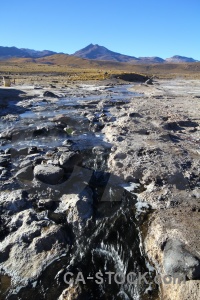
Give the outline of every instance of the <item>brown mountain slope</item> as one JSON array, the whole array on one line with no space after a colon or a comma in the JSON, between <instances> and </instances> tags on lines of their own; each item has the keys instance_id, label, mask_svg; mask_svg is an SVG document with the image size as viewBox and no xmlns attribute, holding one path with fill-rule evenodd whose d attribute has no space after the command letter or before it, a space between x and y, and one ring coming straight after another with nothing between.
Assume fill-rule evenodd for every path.
<instances>
[{"instance_id":1,"label":"brown mountain slope","mask_svg":"<svg viewBox=\"0 0 200 300\"><path fill-rule=\"evenodd\" d=\"M138 59L137 57L131 56L126 55L116 52L110 50L103 46L101 46L97 44L91 44L80 50L78 51L76 51L73 55L78 57L83 58L95 60L111 61L118 62L128 62L137 61Z\"/></svg>"},{"instance_id":2,"label":"brown mountain slope","mask_svg":"<svg viewBox=\"0 0 200 300\"><path fill-rule=\"evenodd\" d=\"M104 72L108 72L110 74L121 72L133 72L145 74L150 75L155 75L161 78L184 77L196 78L200 78L200 62L194 63L184 63L180 64L172 63L150 64L135 64L107 61L89 60L69 55L61 54L57 54L50 56L36 59L28 58L15 58L5 61L0 61L0 66L1 74L7 72L32 73L62 73L71 72L69 73L78 72L94 72L103 74Z\"/></svg>"}]
</instances>

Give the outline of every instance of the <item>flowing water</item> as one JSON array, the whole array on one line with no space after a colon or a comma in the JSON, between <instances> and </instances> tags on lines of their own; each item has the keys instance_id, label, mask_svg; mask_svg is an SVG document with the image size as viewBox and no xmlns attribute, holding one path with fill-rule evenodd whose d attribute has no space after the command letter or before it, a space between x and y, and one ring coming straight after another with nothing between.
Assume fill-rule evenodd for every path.
<instances>
[{"instance_id":1,"label":"flowing water","mask_svg":"<svg viewBox=\"0 0 200 300\"><path fill-rule=\"evenodd\" d=\"M66 230L71 240L71 245L64 255L47 267L38 280L14 294L10 295L7 299L42 299L53 300L57 299L64 289L70 287L64 280L64 275L68 272L74 273L72 277L76 281L78 274L82 274L82 280L75 283L80 295L77 299L106 299L110 300L121 299L155 299L158 291L152 292L148 282L135 280L141 274L148 273L149 282L153 274L147 267L146 261L141 249L140 221L136 216L137 196L127 191L121 186L114 184L120 180L111 174L107 168L107 160L111 146L100 132L96 133L89 131L89 124L87 119L79 114L78 107L86 101L87 103L107 99L109 103L105 109L109 116L109 105L126 103L136 95L128 90L129 86L108 87L99 94L99 89L94 86L82 85L80 89L97 91L98 94L86 96L82 99L76 95L67 98L59 99L52 105L38 100L32 108L21 114L19 119L11 124L4 122L1 126L8 130L15 128L19 130L24 128L33 129L48 127L46 136L34 134L32 129L26 136L20 135L2 145L2 150L12 146L20 148L34 146L49 148L62 146L69 137L54 130L54 124L51 119L59 114L63 114L68 117L74 130L76 129L78 133L70 138L73 149L81 151L84 158L84 167L93 170L93 175L88 185L93 190L94 198L93 216L86 223L72 226L66 225ZM136 278L127 281L127 275L134 272ZM96 275L100 271L102 275L100 282L96 282ZM108 272L113 272L110 279ZM103 195L107 192L106 201Z\"/></svg>"}]
</instances>

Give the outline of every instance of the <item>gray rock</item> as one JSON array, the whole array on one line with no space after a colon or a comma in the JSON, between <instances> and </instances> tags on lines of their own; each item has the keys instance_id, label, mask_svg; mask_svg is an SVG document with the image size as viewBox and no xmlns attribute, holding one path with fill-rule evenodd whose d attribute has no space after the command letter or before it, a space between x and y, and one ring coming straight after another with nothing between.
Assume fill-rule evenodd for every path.
<instances>
[{"instance_id":1,"label":"gray rock","mask_svg":"<svg viewBox=\"0 0 200 300\"><path fill-rule=\"evenodd\" d=\"M38 152L38 151L37 147L33 147L35 146L31 147L28 149L28 154L34 154Z\"/></svg>"},{"instance_id":2,"label":"gray rock","mask_svg":"<svg viewBox=\"0 0 200 300\"><path fill-rule=\"evenodd\" d=\"M175 276L186 275L188 279L192 280L196 279L200 279L200 260L192 254L187 251L184 244L177 240L168 240L165 246L164 251L164 259L163 263L164 269L167 275Z\"/></svg>"},{"instance_id":3,"label":"gray rock","mask_svg":"<svg viewBox=\"0 0 200 300\"><path fill-rule=\"evenodd\" d=\"M18 155L20 156L21 155L25 155L25 157L28 153L28 148L23 148L18 150ZM11 154L12 156L12 153Z\"/></svg>"},{"instance_id":4,"label":"gray rock","mask_svg":"<svg viewBox=\"0 0 200 300\"><path fill-rule=\"evenodd\" d=\"M79 224L83 222L92 216L93 212L93 207L92 209L93 201L93 193L91 189L87 187L82 191L79 193L64 194L61 198L61 201L56 211L58 213L66 213L67 211L67 219L68 223Z\"/></svg>"},{"instance_id":5,"label":"gray rock","mask_svg":"<svg viewBox=\"0 0 200 300\"><path fill-rule=\"evenodd\" d=\"M10 213L15 213L25 209L28 205L26 193L24 191L20 190L14 190L16 191L12 191L6 192L6 191L1 193L0 198L0 204L3 208L4 209L10 211Z\"/></svg>"},{"instance_id":6,"label":"gray rock","mask_svg":"<svg viewBox=\"0 0 200 300\"><path fill-rule=\"evenodd\" d=\"M22 168L32 165L41 164L41 163L44 158L39 154L29 154L31 155L27 155L24 159L24 157L20 159L20 163L19 167Z\"/></svg>"},{"instance_id":7,"label":"gray rock","mask_svg":"<svg viewBox=\"0 0 200 300\"><path fill-rule=\"evenodd\" d=\"M5 121L11 121L12 122L20 120L19 119L19 115L9 114L0 118Z\"/></svg>"},{"instance_id":8,"label":"gray rock","mask_svg":"<svg viewBox=\"0 0 200 300\"><path fill-rule=\"evenodd\" d=\"M7 167L9 165L10 159L10 155L1 155L0 158L0 166L3 167Z\"/></svg>"},{"instance_id":9,"label":"gray rock","mask_svg":"<svg viewBox=\"0 0 200 300\"><path fill-rule=\"evenodd\" d=\"M64 174L64 170L59 167L50 165L36 165L34 169L34 174L35 178L45 183L53 185L58 184L62 179Z\"/></svg>"},{"instance_id":10,"label":"gray rock","mask_svg":"<svg viewBox=\"0 0 200 300\"><path fill-rule=\"evenodd\" d=\"M118 159L122 159L122 160L126 158L127 156L127 154L125 153L121 153L119 152L115 154L114 158L115 160Z\"/></svg>"},{"instance_id":11,"label":"gray rock","mask_svg":"<svg viewBox=\"0 0 200 300\"><path fill-rule=\"evenodd\" d=\"M33 168L30 164L29 166L27 166L21 169L17 172L15 176L19 179L22 180L32 181L34 177L33 174Z\"/></svg>"},{"instance_id":12,"label":"gray rock","mask_svg":"<svg viewBox=\"0 0 200 300\"><path fill-rule=\"evenodd\" d=\"M99 155L104 153L105 152L105 148L102 146L95 146L94 148L93 146L92 152L95 154Z\"/></svg>"},{"instance_id":13,"label":"gray rock","mask_svg":"<svg viewBox=\"0 0 200 300\"><path fill-rule=\"evenodd\" d=\"M132 112L128 114L130 118L131 117L132 119L132 117L135 118L142 118L142 115L136 112Z\"/></svg>"},{"instance_id":14,"label":"gray rock","mask_svg":"<svg viewBox=\"0 0 200 300\"><path fill-rule=\"evenodd\" d=\"M61 155L59 161L60 165L67 171L72 171L74 167L74 166L79 165L82 163L82 158L81 154L75 152L69 151L70 152L66 152L62 154Z\"/></svg>"},{"instance_id":15,"label":"gray rock","mask_svg":"<svg viewBox=\"0 0 200 300\"><path fill-rule=\"evenodd\" d=\"M7 225L10 229L11 233L0 243L0 266L1 270L6 270L6 274L11 277L13 288L21 286L25 286L34 281L39 277L44 269L56 259L57 259L64 253L68 252L68 247L69 239L64 229L59 225L54 225L51 221L46 218L44 213L37 214L32 210L30 209L23 212L17 213Z\"/></svg>"},{"instance_id":16,"label":"gray rock","mask_svg":"<svg viewBox=\"0 0 200 300\"><path fill-rule=\"evenodd\" d=\"M40 199L38 202L38 207L41 208L47 209L51 209L54 203L54 201L50 199Z\"/></svg>"},{"instance_id":17,"label":"gray rock","mask_svg":"<svg viewBox=\"0 0 200 300\"><path fill-rule=\"evenodd\" d=\"M153 85L153 79L152 78L148 79L145 83L145 84L152 85Z\"/></svg>"},{"instance_id":18,"label":"gray rock","mask_svg":"<svg viewBox=\"0 0 200 300\"><path fill-rule=\"evenodd\" d=\"M19 167L22 168L24 168L30 166L32 166L32 162L29 160L24 160L20 163Z\"/></svg>"},{"instance_id":19,"label":"gray rock","mask_svg":"<svg viewBox=\"0 0 200 300\"><path fill-rule=\"evenodd\" d=\"M66 214L64 213L57 213L50 211L48 211L48 218L54 222L56 224L60 224L64 223L62 224L66 223Z\"/></svg>"},{"instance_id":20,"label":"gray rock","mask_svg":"<svg viewBox=\"0 0 200 300\"><path fill-rule=\"evenodd\" d=\"M45 97L58 98L58 96L54 94L54 93L49 91L45 91L43 94L44 98Z\"/></svg>"}]
</instances>

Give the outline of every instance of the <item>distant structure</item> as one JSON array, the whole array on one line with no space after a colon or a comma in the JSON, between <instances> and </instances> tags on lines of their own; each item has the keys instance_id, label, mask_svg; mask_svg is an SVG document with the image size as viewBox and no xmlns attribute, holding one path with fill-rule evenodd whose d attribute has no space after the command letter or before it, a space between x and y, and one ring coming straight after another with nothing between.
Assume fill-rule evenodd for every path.
<instances>
[{"instance_id":1,"label":"distant structure","mask_svg":"<svg viewBox=\"0 0 200 300\"><path fill-rule=\"evenodd\" d=\"M11 85L11 81L9 77L4 76L3 79L4 88L5 87L10 87Z\"/></svg>"}]
</instances>

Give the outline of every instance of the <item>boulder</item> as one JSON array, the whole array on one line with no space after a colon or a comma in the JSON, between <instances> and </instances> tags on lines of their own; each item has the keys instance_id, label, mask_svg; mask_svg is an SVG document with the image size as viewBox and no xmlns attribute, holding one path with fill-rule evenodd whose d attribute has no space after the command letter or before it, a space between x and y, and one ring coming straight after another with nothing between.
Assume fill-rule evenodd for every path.
<instances>
[{"instance_id":1,"label":"boulder","mask_svg":"<svg viewBox=\"0 0 200 300\"><path fill-rule=\"evenodd\" d=\"M61 197L59 206L55 212L58 213L66 213L67 211L67 219L68 223L77 224L78 226L83 222L90 218L92 216L93 212L93 207L92 209L93 203L93 194L92 190L88 187L79 193L77 193L65 194Z\"/></svg>"},{"instance_id":2,"label":"boulder","mask_svg":"<svg viewBox=\"0 0 200 300\"><path fill-rule=\"evenodd\" d=\"M22 180L32 181L34 177L33 174L33 167L31 165L27 165L29 166L24 167L17 172L15 176L19 179Z\"/></svg>"},{"instance_id":3,"label":"boulder","mask_svg":"<svg viewBox=\"0 0 200 300\"><path fill-rule=\"evenodd\" d=\"M184 244L178 240L171 240L171 239L167 241L167 242L164 249L164 256L163 263L164 269L167 275L174 276L174 277L180 275L178 276L184 275L189 279L191 280L200 279L200 259L199 259L192 254L186 250Z\"/></svg>"},{"instance_id":4,"label":"boulder","mask_svg":"<svg viewBox=\"0 0 200 300\"><path fill-rule=\"evenodd\" d=\"M57 98L58 98L58 96L54 94L55 93L49 91L45 91L43 94L44 97Z\"/></svg>"},{"instance_id":5,"label":"boulder","mask_svg":"<svg viewBox=\"0 0 200 300\"><path fill-rule=\"evenodd\" d=\"M34 169L34 174L35 178L41 181L41 182L53 185L60 183L64 175L64 170L59 167L51 165L36 165Z\"/></svg>"}]
</instances>

